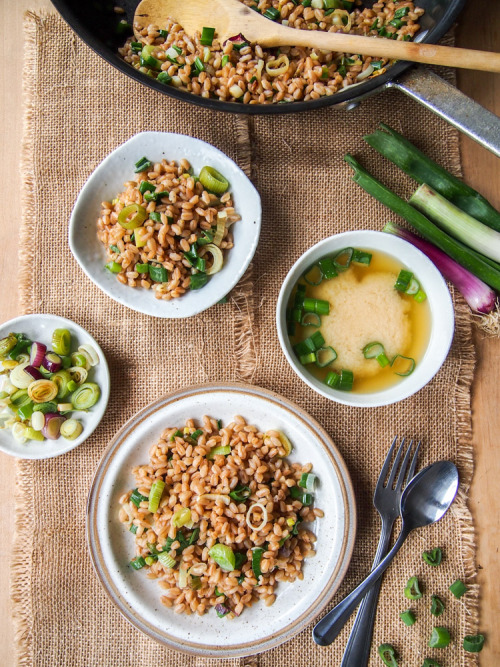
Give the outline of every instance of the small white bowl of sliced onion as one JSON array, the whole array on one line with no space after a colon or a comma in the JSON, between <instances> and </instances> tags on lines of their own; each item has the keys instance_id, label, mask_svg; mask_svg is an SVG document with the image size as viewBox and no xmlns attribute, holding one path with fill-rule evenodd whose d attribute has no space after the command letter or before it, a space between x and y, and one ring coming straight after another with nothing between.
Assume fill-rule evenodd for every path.
<instances>
[{"instance_id":1,"label":"small white bowl of sliced onion","mask_svg":"<svg viewBox=\"0 0 500 667\"><path fill-rule=\"evenodd\" d=\"M91 335L80 326L68 319L48 314L33 314L19 317L0 325L0 451L19 458L42 459L54 457L70 451L85 441L97 427L107 407L110 385L109 371L103 351Z\"/></svg>"}]
</instances>

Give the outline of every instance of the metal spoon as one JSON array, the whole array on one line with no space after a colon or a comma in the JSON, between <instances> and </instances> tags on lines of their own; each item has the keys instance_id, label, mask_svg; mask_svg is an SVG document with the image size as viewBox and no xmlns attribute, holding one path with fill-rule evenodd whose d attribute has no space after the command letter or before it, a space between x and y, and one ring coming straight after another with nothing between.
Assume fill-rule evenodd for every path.
<instances>
[{"instance_id":1,"label":"metal spoon","mask_svg":"<svg viewBox=\"0 0 500 667\"><path fill-rule=\"evenodd\" d=\"M368 575L364 581L318 623L313 630L313 638L316 643L325 646L330 644L337 636L363 597L388 567L408 535L413 529L426 526L436 522L443 517L453 501L457 493L459 481L458 471L455 465L449 461L440 461L429 466L418 473L408 485L403 493L401 500L401 508L402 526L401 531L392 549L377 567Z\"/></svg>"},{"instance_id":2,"label":"metal spoon","mask_svg":"<svg viewBox=\"0 0 500 667\"><path fill-rule=\"evenodd\" d=\"M136 37L140 38L140 31L152 24L164 29L168 18L175 20L183 27L187 34L193 36L196 31L201 32L203 27L215 27L220 43L241 33L249 42L256 43L263 47L300 46L345 53L358 54L401 60L496 72L500 72L500 54L438 45L368 37L339 32L329 32L317 30L303 30L287 27L267 19L237 0L142 0L137 6L134 17L134 30Z\"/></svg>"}]
</instances>

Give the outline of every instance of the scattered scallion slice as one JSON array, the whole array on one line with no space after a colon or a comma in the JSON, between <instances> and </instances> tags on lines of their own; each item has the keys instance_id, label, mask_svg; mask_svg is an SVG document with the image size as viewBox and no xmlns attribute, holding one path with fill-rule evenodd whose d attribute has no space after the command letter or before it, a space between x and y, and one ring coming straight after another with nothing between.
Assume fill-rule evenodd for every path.
<instances>
[{"instance_id":1,"label":"scattered scallion slice","mask_svg":"<svg viewBox=\"0 0 500 667\"><path fill-rule=\"evenodd\" d=\"M416 364L414 359L412 358L401 355L396 355L393 359L391 363L391 367L393 367L395 374L404 377L408 376L414 371Z\"/></svg>"},{"instance_id":2,"label":"scattered scallion slice","mask_svg":"<svg viewBox=\"0 0 500 667\"><path fill-rule=\"evenodd\" d=\"M384 347L380 342L375 341L369 343L364 347L362 351L365 359L376 359L379 364L382 368L386 367L390 363L388 357L386 356Z\"/></svg>"},{"instance_id":3,"label":"scattered scallion slice","mask_svg":"<svg viewBox=\"0 0 500 667\"><path fill-rule=\"evenodd\" d=\"M354 249L349 247L342 250L334 257L334 265L338 270L343 271L349 268L351 263L354 252Z\"/></svg>"},{"instance_id":4,"label":"scattered scallion slice","mask_svg":"<svg viewBox=\"0 0 500 667\"><path fill-rule=\"evenodd\" d=\"M171 569L175 566L176 562L174 558L171 556L169 552L165 551L164 551L158 554L158 562L159 562L165 567L169 569Z\"/></svg>"},{"instance_id":5,"label":"scattered scallion slice","mask_svg":"<svg viewBox=\"0 0 500 667\"><path fill-rule=\"evenodd\" d=\"M210 549L208 553L211 558L217 563L222 570L227 571L233 571L235 568L235 555L233 551L229 546L217 543Z\"/></svg>"},{"instance_id":6,"label":"scattered scallion slice","mask_svg":"<svg viewBox=\"0 0 500 667\"><path fill-rule=\"evenodd\" d=\"M200 40L201 45L206 46L212 46L213 41L215 33L215 28L209 27L203 27L201 35Z\"/></svg>"},{"instance_id":7,"label":"scattered scallion slice","mask_svg":"<svg viewBox=\"0 0 500 667\"><path fill-rule=\"evenodd\" d=\"M477 635L469 635L464 637L463 643L463 647L467 652L476 653L481 652L484 645L485 639L484 635L479 634Z\"/></svg>"},{"instance_id":8,"label":"scattered scallion slice","mask_svg":"<svg viewBox=\"0 0 500 667\"><path fill-rule=\"evenodd\" d=\"M420 590L418 578L416 576L412 576L408 581L405 587L404 592L405 597L409 599L414 600L422 598L422 593Z\"/></svg>"},{"instance_id":9,"label":"scattered scallion slice","mask_svg":"<svg viewBox=\"0 0 500 667\"><path fill-rule=\"evenodd\" d=\"M422 557L425 563L432 566L437 566L441 564L442 558L442 549L438 547L433 549L422 553Z\"/></svg>"},{"instance_id":10,"label":"scattered scallion slice","mask_svg":"<svg viewBox=\"0 0 500 667\"><path fill-rule=\"evenodd\" d=\"M356 249L354 249L352 256L352 261L363 264L367 265L371 264L372 254L368 252Z\"/></svg>"},{"instance_id":11,"label":"scattered scallion slice","mask_svg":"<svg viewBox=\"0 0 500 667\"><path fill-rule=\"evenodd\" d=\"M204 188L216 194L223 194L229 187L229 183L225 177L213 167L208 166L204 166L200 172L199 179Z\"/></svg>"},{"instance_id":12,"label":"scattered scallion slice","mask_svg":"<svg viewBox=\"0 0 500 667\"><path fill-rule=\"evenodd\" d=\"M310 326L318 328L321 326L321 320L320 316L316 313L307 312L302 315L302 318L299 323L303 326Z\"/></svg>"},{"instance_id":13,"label":"scattered scallion slice","mask_svg":"<svg viewBox=\"0 0 500 667\"><path fill-rule=\"evenodd\" d=\"M207 455L207 459L212 459L216 456L219 455L223 455L225 456L230 454L231 453L231 449L230 445L226 445L228 446L217 446L212 448Z\"/></svg>"},{"instance_id":14,"label":"scattered scallion slice","mask_svg":"<svg viewBox=\"0 0 500 667\"><path fill-rule=\"evenodd\" d=\"M398 667L396 656L396 652L394 648L391 644L385 643L379 646L377 650L379 656L383 662L386 667Z\"/></svg>"},{"instance_id":15,"label":"scattered scallion slice","mask_svg":"<svg viewBox=\"0 0 500 667\"><path fill-rule=\"evenodd\" d=\"M158 510L160 501L165 487L165 483L162 479L156 478L152 485L149 496L149 503L148 508L149 512L154 513Z\"/></svg>"},{"instance_id":16,"label":"scattered scallion slice","mask_svg":"<svg viewBox=\"0 0 500 667\"><path fill-rule=\"evenodd\" d=\"M330 387L333 388L337 388L340 382L340 375L334 371L330 371L325 378L324 382Z\"/></svg>"},{"instance_id":17,"label":"scattered scallion slice","mask_svg":"<svg viewBox=\"0 0 500 667\"><path fill-rule=\"evenodd\" d=\"M352 371L344 369L341 369L340 377L338 385L338 389L344 391L351 391L353 386L354 376Z\"/></svg>"},{"instance_id":18,"label":"scattered scallion slice","mask_svg":"<svg viewBox=\"0 0 500 667\"><path fill-rule=\"evenodd\" d=\"M468 590L466 586L462 581L457 579L452 585L450 585L449 589L454 596L458 599L462 597L466 592Z\"/></svg>"},{"instance_id":19,"label":"scattered scallion slice","mask_svg":"<svg viewBox=\"0 0 500 667\"><path fill-rule=\"evenodd\" d=\"M149 158L145 157L143 157L135 163L135 173L140 173L144 171L149 170L152 166L152 162L147 159Z\"/></svg>"},{"instance_id":20,"label":"scattered scallion slice","mask_svg":"<svg viewBox=\"0 0 500 667\"><path fill-rule=\"evenodd\" d=\"M303 473L298 483L298 486L305 489L310 492L314 491L318 481L317 475L313 473Z\"/></svg>"},{"instance_id":21,"label":"scattered scallion slice","mask_svg":"<svg viewBox=\"0 0 500 667\"><path fill-rule=\"evenodd\" d=\"M329 365L334 362L337 358L337 353L332 346L326 346L318 349L315 354L316 357L315 362L318 367L323 368Z\"/></svg>"},{"instance_id":22,"label":"scattered scallion slice","mask_svg":"<svg viewBox=\"0 0 500 667\"><path fill-rule=\"evenodd\" d=\"M323 273L321 268L319 264L315 264L308 269L303 275L303 279L308 285L315 286L319 285L323 279Z\"/></svg>"},{"instance_id":23,"label":"scattered scallion slice","mask_svg":"<svg viewBox=\"0 0 500 667\"><path fill-rule=\"evenodd\" d=\"M251 489L247 486L238 485L234 490L229 493L230 498L231 498L237 502L243 502L249 498L251 494Z\"/></svg>"},{"instance_id":24,"label":"scattered scallion slice","mask_svg":"<svg viewBox=\"0 0 500 667\"><path fill-rule=\"evenodd\" d=\"M407 610L405 611L400 613L400 618L406 626L412 626L415 622L415 616L412 610Z\"/></svg>"},{"instance_id":25,"label":"scattered scallion slice","mask_svg":"<svg viewBox=\"0 0 500 667\"><path fill-rule=\"evenodd\" d=\"M451 637L448 629L440 626L433 628L430 640L428 645L432 648L446 648L451 641Z\"/></svg>"},{"instance_id":26,"label":"scattered scallion slice","mask_svg":"<svg viewBox=\"0 0 500 667\"><path fill-rule=\"evenodd\" d=\"M58 328L60 329L55 329L52 335L52 340L51 342L53 351L59 355L67 355L70 353L71 345L71 334L68 329Z\"/></svg>"},{"instance_id":27,"label":"scattered scallion slice","mask_svg":"<svg viewBox=\"0 0 500 667\"><path fill-rule=\"evenodd\" d=\"M140 570L141 569L146 565L145 559L141 556L139 556L130 561L130 565L136 570Z\"/></svg>"},{"instance_id":28,"label":"scattered scallion slice","mask_svg":"<svg viewBox=\"0 0 500 667\"><path fill-rule=\"evenodd\" d=\"M432 594L431 599L431 608L430 610L432 615L436 616L436 617L441 615L444 611L445 607L443 601L437 596Z\"/></svg>"},{"instance_id":29,"label":"scattered scallion slice","mask_svg":"<svg viewBox=\"0 0 500 667\"><path fill-rule=\"evenodd\" d=\"M118 215L118 222L124 229L133 230L141 226L148 216L146 209L138 204L131 204L123 208Z\"/></svg>"},{"instance_id":30,"label":"scattered scallion slice","mask_svg":"<svg viewBox=\"0 0 500 667\"><path fill-rule=\"evenodd\" d=\"M335 267L334 260L330 257L326 257L319 260L318 265L321 270L324 279L330 279L338 276L338 273Z\"/></svg>"},{"instance_id":31,"label":"scattered scallion slice","mask_svg":"<svg viewBox=\"0 0 500 667\"><path fill-rule=\"evenodd\" d=\"M138 509L140 506L141 502L148 501L148 497L145 496L139 493L139 492L137 488L132 491L130 498L130 500Z\"/></svg>"},{"instance_id":32,"label":"scattered scallion slice","mask_svg":"<svg viewBox=\"0 0 500 667\"><path fill-rule=\"evenodd\" d=\"M311 312L315 313L319 315L328 315L330 311L330 306L329 302L325 300L317 299L310 297L304 297L303 302L303 307L306 312Z\"/></svg>"},{"instance_id":33,"label":"scattered scallion slice","mask_svg":"<svg viewBox=\"0 0 500 667\"><path fill-rule=\"evenodd\" d=\"M95 383L91 382L87 382L78 387L71 397L71 401L75 410L88 410L96 404L100 397L100 387Z\"/></svg>"},{"instance_id":34,"label":"scattered scallion slice","mask_svg":"<svg viewBox=\"0 0 500 667\"><path fill-rule=\"evenodd\" d=\"M120 263L113 261L112 261L105 264L105 268L109 271L114 274L116 274L120 273L122 268Z\"/></svg>"},{"instance_id":35,"label":"scattered scallion slice","mask_svg":"<svg viewBox=\"0 0 500 667\"><path fill-rule=\"evenodd\" d=\"M313 498L312 494L304 491L300 488L296 486L289 488L289 493L291 498L300 502L305 506L309 506L313 503Z\"/></svg>"}]
</instances>

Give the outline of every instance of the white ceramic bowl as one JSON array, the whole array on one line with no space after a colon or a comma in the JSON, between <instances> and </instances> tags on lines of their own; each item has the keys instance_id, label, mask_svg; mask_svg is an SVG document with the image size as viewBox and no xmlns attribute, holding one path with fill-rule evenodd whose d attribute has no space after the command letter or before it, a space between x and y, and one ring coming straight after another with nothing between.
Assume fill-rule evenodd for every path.
<instances>
[{"instance_id":1,"label":"white ceramic bowl","mask_svg":"<svg viewBox=\"0 0 500 667\"><path fill-rule=\"evenodd\" d=\"M163 397L134 416L114 437L100 462L90 491L87 509L87 536L95 569L108 595L123 615L135 626L153 638L172 648L202 657L228 658L258 653L286 641L309 624L327 604L345 575L353 547L356 525L354 492L346 467L337 449L324 429L300 408L276 394L253 386L230 383L191 387ZM259 601L231 621L219 619L212 609L203 616L178 614L161 604L162 591L157 581L148 579L143 571L136 572L127 564L135 554L133 535L119 522L119 497L135 486L132 467L148 463L148 450L167 426L182 426L189 417L200 421L205 414L221 419L227 425L237 413L263 431L273 428L283 430L294 445L290 460L303 463L311 462L321 481L315 493L315 505L325 511L325 516L309 526L317 536L315 557L306 559L304 566L304 579L278 585L276 602L269 608Z\"/></svg>"},{"instance_id":2,"label":"white ceramic bowl","mask_svg":"<svg viewBox=\"0 0 500 667\"><path fill-rule=\"evenodd\" d=\"M206 142L185 135L157 132L145 132L136 135L113 151L94 171L80 192L71 215L69 229L69 245L76 259L87 276L110 297L129 308L153 316L165 318L182 318L194 315L216 304L235 286L245 272L255 252L259 239L261 219L261 206L259 194L242 170L226 155ZM178 161L184 158L190 162L196 174L206 165L213 166L225 176L229 182L235 208L242 219L233 225L234 247L226 253L223 268L201 289L188 292L181 297L168 301L156 299L152 291L123 285L104 267L107 261L104 247L97 238L96 222L100 214L101 202L112 199L123 190L124 183L132 179L134 174L134 165L143 155L155 162L164 158Z\"/></svg>"},{"instance_id":3,"label":"white ceramic bowl","mask_svg":"<svg viewBox=\"0 0 500 667\"><path fill-rule=\"evenodd\" d=\"M107 363L103 351L93 337L80 326L68 319L49 314L34 314L17 317L0 325L0 339L6 337L10 332L26 334L30 339L44 343L50 349L52 333L57 328L66 328L71 332L73 341L83 344L91 344L98 354L100 361L89 373L89 380L97 383L101 390L101 396L96 405L87 412L75 412L74 416L83 424L82 434L74 440L67 440L61 436L57 440L29 441L22 443L15 440L9 428L0 430L0 450L15 457L27 459L43 459L55 457L68 452L84 442L98 426L106 410L110 389L110 377Z\"/></svg>"},{"instance_id":4,"label":"white ceramic bowl","mask_svg":"<svg viewBox=\"0 0 500 667\"><path fill-rule=\"evenodd\" d=\"M337 402L357 407L372 407L392 404L410 396L426 385L438 371L445 360L452 342L454 330L454 312L451 297L445 281L436 267L422 252L406 241L386 233L364 230L338 234L319 242L300 257L290 270L284 281L278 299L276 316L279 340L286 358L297 375L313 389L322 395ZM346 247L356 247L368 250L379 251L394 258L410 270L418 277L426 291L431 314L431 327L430 338L424 355L412 374L403 378L394 386L377 392L367 393L351 393L330 388L318 379L299 362L293 350L287 333L286 320L286 308L294 287L299 279L309 267L323 257Z\"/></svg>"}]
</instances>

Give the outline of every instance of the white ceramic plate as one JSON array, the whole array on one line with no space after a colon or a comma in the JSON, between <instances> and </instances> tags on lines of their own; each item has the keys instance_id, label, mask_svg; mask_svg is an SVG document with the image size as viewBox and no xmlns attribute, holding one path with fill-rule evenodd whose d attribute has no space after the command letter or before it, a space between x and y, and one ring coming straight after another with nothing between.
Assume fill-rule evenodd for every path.
<instances>
[{"instance_id":1,"label":"white ceramic plate","mask_svg":"<svg viewBox=\"0 0 500 667\"><path fill-rule=\"evenodd\" d=\"M203 141L185 135L157 132L145 132L136 135L113 151L96 169L89 178L80 192L71 215L69 230L69 245L76 259L87 276L110 297L129 308L153 316L167 318L182 318L194 315L210 307L222 299L237 283L245 272L255 252L259 239L261 219L261 206L259 194L245 174L232 160L219 150ZM168 301L156 299L152 291L123 285L104 267L107 261L104 246L98 241L96 223L100 213L102 201L110 200L123 190L123 184L134 177L134 163L146 155L151 161L188 159L197 175L203 166L213 166L225 176L229 182L235 208L242 218L233 225L234 247L226 253L223 267L202 289L188 292L181 297Z\"/></svg>"},{"instance_id":2,"label":"white ceramic plate","mask_svg":"<svg viewBox=\"0 0 500 667\"><path fill-rule=\"evenodd\" d=\"M269 649L289 639L309 624L327 604L346 572L355 539L355 501L352 486L344 463L330 438L320 425L294 404L275 394L250 385L214 384L189 388L164 397L140 412L123 427L111 442L99 466L90 492L87 511L87 534L94 566L107 593L123 615L135 626L153 638L175 649L200 656L230 657L243 656ZM120 495L134 487L133 466L147 463L149 449L168 425L182 426L188 418L200 419L207 414L228 423L238 414L264 431L271 428L283 429L293 444L292 461L311 462L320 479L314 505L325 510L325 517L316 521L311 527L317 536L316 556L305 561L303 580L278 585L276 601L270 608L258 602L231 621L221 619L211 610L203 616L176 614L160 602L162 591L157 581L147 579L143 571L136 572L128 564L135 554L133 537L118 520Z\"/></svg>"},{"instance_id":3,"label":"white ceramic plate","mask_svg":"<svg viewBox=\"0 0 500 667\"><path fill-rule=\"evenodd\" d=\"M98 353L100 361L89 373L89 380L97 383L101 390L101 397L94 407L87 412L75 412L74 416L83 424L82 434L74 440L70 440L60 437L56 440L17 442L12 435L9 429L0 429L0 450L15 457L27 459L42 459L51 458L65 453L73 449L85 441L93 432L100 422L105 412L109 398L110 386L110 379L108 366L103 351L93 337L80 326L68 319L49 314L32 314L18 317L0 325L0 339L4 338L11 332L25 334L34 341L38 341L46 344L49 350L53 331L57 328L67 328L72 335L72 340L79 344L91 344Z\"/></svg>"},{"instance_id":4,"label":"white ceramic plate","mask_svg":"<svg viewBox=\"0 0 500 667\"><path fill-rule=\"evenodd\" d=\"M454 329L454 313L452 300L444 278L432 262L418 249L408 242L390 234L367 230L361 230L338 234L319 242L300 257L290 270L283 283L277 303L276 316L279 340L283 351L292 368L299 377L318 393L337 402L358 407L372 407L392 404L413 395L431 380L445 361L453 339ZM341 391L328 387L317 378L304 366L300 364L292 348L286 326L286 308L294 287L299 279L308 268L326 255L337 252L346 247L351 247L382 252L394 258L417 276L426 292L431 314L431 327L430 338L424 355L411 375L403 378L395 385L381 391L363 394Z\"/></svg>"}]
</instances>

